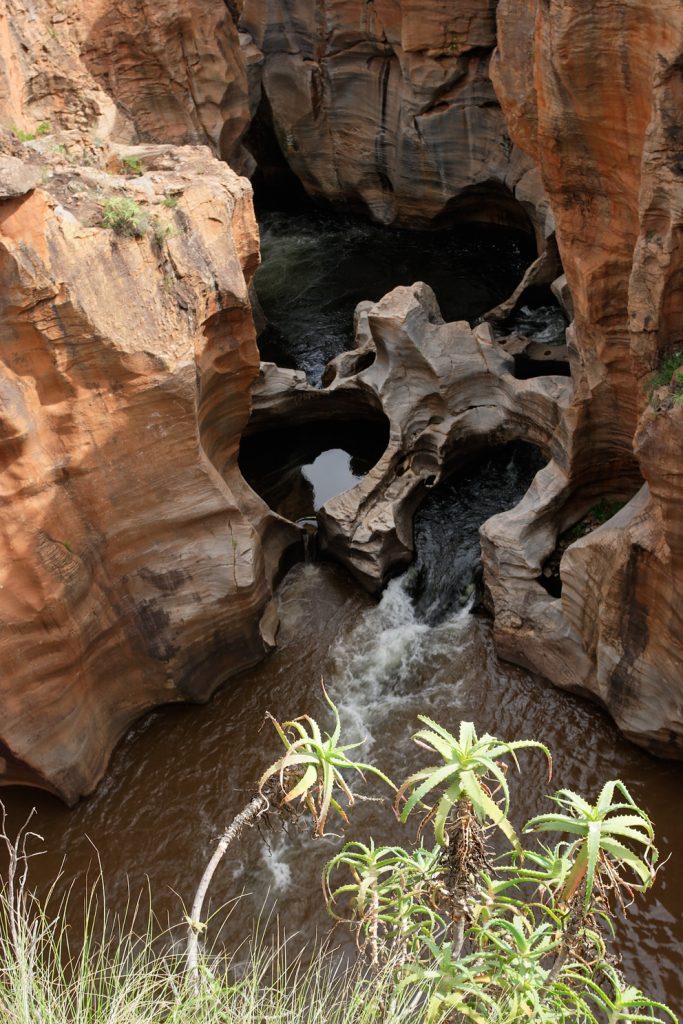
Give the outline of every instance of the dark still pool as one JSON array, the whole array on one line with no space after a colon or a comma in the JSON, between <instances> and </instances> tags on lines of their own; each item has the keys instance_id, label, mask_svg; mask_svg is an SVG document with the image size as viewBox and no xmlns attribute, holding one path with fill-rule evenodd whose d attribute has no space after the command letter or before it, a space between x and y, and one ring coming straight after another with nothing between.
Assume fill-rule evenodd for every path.
<instances>
[{"instance_id":1,"label":"dark still pool","mask_svg":"<svg viewBox=\"0 0 683 1024\"><path fill-rule=\"evenodd\" d=\"M475 321L512 292L536 254L531 238L522 232L486 224L463 224L447 231L419 232L384 228L364 221L315 212L296 213L266 212L261 217L262 264L255 276L255 288L269 326L259 340L262 359L305 371L311 383L320 385L324 367L331 358L352 346L354 309L361 300L377 301L394 287L424 281L434 289L445 319Z\"/></svg>"},{"instance_id":2,"label":"dark still pool","mask_svg":"<svg viewBox=\"0 0 683 1024\"><path fill-rule=\"evenodd\" d=\"M316 512L330 499L356 485L380 459L388 443L389 424L380 417L373 421L355 422L314 421L295 427L284 425L250 435L242 440L240 448L240 467L246 480L274 511L292 521L313 518Z\"/></svg>"}]
</instances>

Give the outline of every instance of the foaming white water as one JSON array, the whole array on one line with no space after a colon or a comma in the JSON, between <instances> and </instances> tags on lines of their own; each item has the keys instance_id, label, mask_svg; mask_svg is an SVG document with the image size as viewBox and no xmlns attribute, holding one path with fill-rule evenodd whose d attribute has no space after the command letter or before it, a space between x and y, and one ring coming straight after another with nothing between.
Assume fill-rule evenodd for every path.
<instances>
[{"instance_id":1,"label":"foaming white water","mask_svg":"<svg viewBox=\"0 0 683 1024\"><path fill-rule=\"evenodd\" d=\"M391 709L417 702L423 706L427 697L424 686L425 667L434 666L433 685L438 686L443 680L444 667L452 665L454 660L467 643L472 626L469 605L456 613L440 625L432 626L418 620L407 586L408 574L389 582L378 605L366 611L351 630L337 639L330 653L332 672L327 680L343 713L347 729L371 745L387 714ZM449 686L457 685L458 680L450 677Z\"/></svg>"},{"instance_id":2,"label":"foaming white water","mask_svg":"<svg viewBox=\"0 0 683 1024\"><path fill-rule=\"evenodd\" d=\"M269 839L269 845L262 848L263 863L272 877L272 886L276 891L288 889L292 881L292 871L290 866L287 862L287 855L292 853L292 848L286 836L279 835Z\"/></svg>"}]
</instances>

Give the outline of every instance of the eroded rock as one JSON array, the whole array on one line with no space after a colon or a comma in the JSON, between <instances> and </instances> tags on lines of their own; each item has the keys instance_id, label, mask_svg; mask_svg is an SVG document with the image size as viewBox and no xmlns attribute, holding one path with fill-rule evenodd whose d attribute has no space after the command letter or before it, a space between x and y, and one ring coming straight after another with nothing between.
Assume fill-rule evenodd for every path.
<instances>
[{"instance_id":1,"label":"eroded rock","mask_svg":"<svg viewBox=\"0 0 683 1024\"><path fill-rule=\"evenodd\" d=\"M4 326L0 383L0 660L4 669L0 680L2 780L39 784L71 801L95 786L119 737L145 709L173 700L205 700L223 680L261 658L273 636L273 623L267 615L262 634L258 624L270 601L271 568L283 547L259 525L267 511L241 480L236 461L240 434L250 415L249 388L259 369L247 287L258 260L258 239L249 183L201 149L175 150L172 170L146 172L167 231L128 237L90 223L93 199L63 215L48 186L0 203L0 314ZM171 210L160 204L169 193L177 200Z\"/></svg>"},{"instance_id":2,"label":"eroded rock","mask_svg":"<svg viewBox=\"0 0 683 1024\"><path fill-rule=\"evenodd\" d=\"M502 0L498 7L499 45L493 64L494 82L514 140L537 162L552 207L566 280L555 283L556 296L567 306L566 288L571 292L574 323L566 334L577 396L566 418L562 461L545 469L520 507L487 523L483 531L486 577L494 599L496 641L503 655L545 675L558 685L588 693L604 703L624 733L658 753L681 755L683 748L683 632L678 611L683 599L680 546L683 499L679 488L683 419L676 402L651 400L645 383L652 370L680 343L680 236L682 220L678 133L681 100L680 67L683 50L683 23L676 3L652 4L639 0L615 16L612 4L585 5L577 0L558 5ZM639 493L609 522L568 547L560 564L562 596L553 601L536 582L537 573L563 531L577 521L600 498L627 500ZM523 618L522 626L510 627L513 615Z\"/></svg>"},{"instance_id":3,"label":"eroded rock","mask_svg":"<svg viewBox=\"0 0 683 1024\"><path fill-rule=\"evenodd\" d=\"M253 393L254 411L250 430L266 429L274 422L313 422L316 418L353 417L364 404L382 411L390 423L389 443L382 458L357 486L328 501L319 515L321 546L347 565L369 590L379 591L389 576L410 562L413 552L413 514L427 490L482 449L517 439L527 440L552 456L560 416L571 400L571 382L565 378L548 376L522 381L514 378L514 361L495 340L487 324L472 330L466 322L444 323L432 290L426 284L396 288L376 304L362 303L357 316L357 348L334 360L335 379L322 391L308 385L303 374L264 363ZM364 369L357 369L371 351L375 357Z\"/></svg>"},{"instance_id":4,"label":"eroded rock","mask_svg":"<svg viewBox=\"0 0 683 1024\"><path fill-rule=\"evenodd\" d=\"M246 0L239 24L264 56L261 74L252 80L252 107L263 97L261 113L274 131L284 160L311 195L366 209L377 222L423 225L441 217L484 219L526 227L529 221L511 195L532 167L530 161L512 148L488 72L490 56L496 42L495 7L476 0L450 2L335 0L314 4L304 0Z\"/></svg>"}]
</instances>

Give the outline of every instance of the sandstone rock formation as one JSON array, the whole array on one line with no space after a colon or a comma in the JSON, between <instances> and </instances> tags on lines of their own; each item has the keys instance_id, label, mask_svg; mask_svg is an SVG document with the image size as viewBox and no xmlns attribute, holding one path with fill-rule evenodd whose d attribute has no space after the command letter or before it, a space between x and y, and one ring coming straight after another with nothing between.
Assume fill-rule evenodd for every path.
<instances>
[{"instance_id":1,"label":"sandstone rock formation","mask_svg":"<svg viewBox=\"0 0 683 1024\"><path fill-rule=\"evenodd\" d=\"M564 465L549 469L544 480L545 499L534 495L514 512L491 521L484 529L485 556L496 612L496 640L503 655L542 673L558 684L585 692L603 701L625 733L659 753L680 753L683 746L683 636L680 613L682 599L680 453L683 446L683 416L671 398L656 412L648 394L647 377L680 343L681 218L680 127L683 24L678 3L637 1L617 11L609 2L586 5L574 0L557 5L501 0L498 10L498 49L494 62L494 81L513 139L535 159L556 219L558 246L573 299L575 324L570 337L576 398L568 417ZM561 561L562 597L556 601L540 592L535 578L560 533L600 497L624 499L638 490L632 501L607 524L568 548Z\"/></svg>"},{"instance_id":2,"label":"sandstone rock formation","mask_svg":"<svg viewBox=\"0 0 683 1024\"><path fill-rule=\"evenodd\" d=\"M310 387L303 374L264 363L253 391L253 413L249 431L278 429L278 424L335 419L350 415L369 417L381 410L391 425L389 444L378 464L353 488L327 502L319 514L320 545L344 563L369 590L379 592L389 576L410 562L413 554L413 514L427 490L485 448L521 439L536 445L549 457L563 455L556 442L561 414L571 401L572 385L567 377L541 376L528 380L516 380L514 359L494 340L491 328L484 324L473 331L466 322L444 323L433 292L425 283L395 289L376 304L362 303L357 314L356 349L337 358L332 365L335 377L323 391ZM375 356L368 367L368 355Z\"/></svg>"},{"instance_id":3,"label":"sandstone rock formation","mask_svg":"<svg viewBox=\"0 0 683 1024\"><path fill-rule=\"evenodd\" d=\"M112 138L119 141L151 141L180 144L207 143L238 171L254 166L240 144L250 120L246 64L239 41L235 19L226 5L209 0L179 4L174 0L111 5L101 0L80 4L72 1L40 0L30 6L23 0L1 0L0 11L0 124L31 132L44 120L53 128L91 130L101 139Z\"/></svg>"},{"instance_id":4,"label":"sandstone rock formation","mask_svg":"<svg viewBox=\"0 0 683 1024\"><path fill-rule=\"evenodd\" d=\"M34 188L31 165L24 166L28 192L0 201L0 317L3 325L0 373L0 665L0 773L4 780L42 785L70 800L92 789L104 770L113 746L135 717L156 704L179 700L204 700L226 677L259 659L273 638L268 622L258 629L271 592L268 559L279 554L259 536L260 503L244 485L235 463L240 434L249 416L249 387L259 368L247 288L258 259L258 238L249 184L201 148L148 147L137 150L145 174L132 181L91 166L48 169L43 188ZM128 237L100 226L102 197L120 195L135 201L149 223L141 237Z\"/></svg>"},{"instance_id":5,"label":"sandstone rock formation","mask_svg":"<svg viewBox=\"0 0 683 1024\"><path fill-rule=\"evenodd\" d=\"M522 198L529 190L531 162L513 150L487 70L496 39L495 5L481 0L375 0L329 0L316 4L303 0L246 0L239 25L263 54L262 74L252 80L253 107L262 98L261 115L271 122L285 161L311 195L366 210L381 223L423 224L449 217L498 220L524 227L525 213L512 199L512 191L521 185Z\"/></svg>"},{"instance_id":6,"label":"sandstone rock formation","mask_svg":"<svg viewBox=\"0 0 683 1024\"><path fill-rule=\"evenodd\" d=\"M551 286L574 322L566 335L573 378L514 379L512 359L490 328L443 323L427 289L400 289L360 313L356 348L333 362L325 389L316 392L295 372L262 366L249 431L284 417L292 423L327 413L389 417L391 432L387 453L359 487L327 504L321 518L324 543L372 590L410 557L412 513L427 489L475 448L518 437L536 442L550 458L519 507L488 522L481 534L499 652L564 686L599 698L628 735L660 752L680 754L683 743L683 496L680 485L683 414L668 383L652 402L646 383L663 358L682 347L680 126L683 25L677 0L594 1L480 0L245 0L244 5L203 0L127 3L0 0L0 125L13 130L0 145L0 450L0 572L0 779L41 784L71 800L94 786L119 735L144 709L173 699L203 699L226 677L259 657L274 638L270 593L285 549L300 540L297 529L272 513L240 477L235 458L258 365L247 287L259 254L249 186L203 149L174 149L183 143L204 143L239 169L253 170L244 141L258 154L259 134L274 133L283 160L312 196L366 211L381 223L438 224L458 217L497 220L535 230L539 254L516 293L489 317L499 328L530 286ZM561 549L562 595L554 598L542 585L543 571L565 533L603 498L626 506L600 528ZM112 195L133 198L147 223L139 237L118 236L100 226L104 199Z\"/></svg>"}]
</instances>

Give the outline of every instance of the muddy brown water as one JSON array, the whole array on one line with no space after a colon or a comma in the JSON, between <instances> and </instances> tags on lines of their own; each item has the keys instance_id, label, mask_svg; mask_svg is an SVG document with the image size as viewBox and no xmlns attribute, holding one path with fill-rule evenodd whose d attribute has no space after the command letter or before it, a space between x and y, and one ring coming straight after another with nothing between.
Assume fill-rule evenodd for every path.
<instances>
[{"instance_id":1,"label":"muddy brown water","mask_svg":"<svg viewBox=\"0 0 683 1024\"><path fill-rule=\"evenodd\" d=\"M665 999L680 1012L683 1006L680 966L683 947L680 796L683 773L680 765L656 760L623 740L600 710L496 659L488 622L464 609L434 628L418 621L401 580L392 581L378 606L339 569L326 564L293 568L280 590L282 625L279 650L254 670L233 681L205 707L177 707L152 714L132 730L115 754L108 775L95 794L70 811L51 797L15 788L1 794L15 826L33 804L47 853L33 863L33 879L44 889L64 862L64 886L75 879L74 899L100 857L111 906L120 906L149 880L156 912L176 923L182 916L181 900L189 901L219 829L240 809L264 765L279 753L275 735L263 721L266 709L281 718L305 711L324 719L319 680L323 675L350 732L367 736L365 754L398 779L420 763L420 753L409 740L420 711L453 728L462 717L504 737L543 737L555 756L554 783L594 796L603 779L621 777L654 819L663 856L671 855L650 898L637 900L628 924L619 927L618 940L629 976L650 993ZM323 864L342 839L309 840L300 836L271 835L268 845L254 832L226 858L211 888L214 908L244 890L249 893L222 933L227 945L241 943L258 908L275 905L287 932L326 932L330 922L321 906L319 878ZM541 801L546 788L545 766L538 757L526 754L523 777L511 779L514 802L520 819L549 807ZM394 822L387 805L360 803L346 836L406 841L408 833Z\"/></svg>"}]
</instances>

